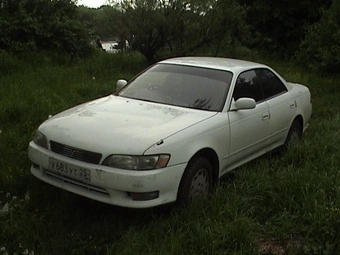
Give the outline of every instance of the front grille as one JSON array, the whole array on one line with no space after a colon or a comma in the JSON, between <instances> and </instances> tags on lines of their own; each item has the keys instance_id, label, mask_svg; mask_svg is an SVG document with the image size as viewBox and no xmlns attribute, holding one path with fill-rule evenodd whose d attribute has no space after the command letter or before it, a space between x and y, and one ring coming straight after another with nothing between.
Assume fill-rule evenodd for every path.
<instances>
[{"instance_id":1,"label":"front grille","mask_svg":"<svg viewBox=\"0 0 340 255\"><path fill-rule=\"evenodd\" d=\"M67 157L81 161L94 164L99 164L100 161L102 157L102 154L94 152L84 150L75 148L68 146L52 141L50 142L51 150L54 152L64 156Z\"/></svg>"}]
</instances>

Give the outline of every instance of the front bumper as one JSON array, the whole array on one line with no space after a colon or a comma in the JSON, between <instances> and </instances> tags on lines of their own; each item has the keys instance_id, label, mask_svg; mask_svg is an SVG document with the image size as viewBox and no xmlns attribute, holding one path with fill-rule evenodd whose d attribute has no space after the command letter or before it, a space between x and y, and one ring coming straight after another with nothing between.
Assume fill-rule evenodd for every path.
<instances>
[{"instance_id":1,"label":"front bumper","mask_svg":"<svg viewBox=\"0 0 340 255\"><path fill-rule=\"evenodd\" d=\"M147 171L135 171L116 169L110 167L83 162L60 155L36 145L35 143L31 142L28 149L29 158L33 163L31 169L31 173L40 180L73 193L98 201L123 207L136 208L147 208L169 203L176 201L179 184L185 168L187 164L181 164L165 168ZM51 158L59 162L89 170L91 178L87 181L76 179L71 176L66 174L62 174L51 169L50 162ZM140 195L147 194L158 194L158 196L149 200L140 201L133 198L132 194Z\"/></svg>"}]
</instances>

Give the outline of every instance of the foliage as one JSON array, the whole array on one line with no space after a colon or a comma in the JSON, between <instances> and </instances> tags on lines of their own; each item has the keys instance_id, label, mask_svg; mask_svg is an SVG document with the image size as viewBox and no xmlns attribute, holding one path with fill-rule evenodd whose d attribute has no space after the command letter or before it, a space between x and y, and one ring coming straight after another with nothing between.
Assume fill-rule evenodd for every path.
<instances>
[{"instance_id":1,"label":"foliage","mask_svg":"<svg viewBox=\"0 0 340 255\"><path fill-rule=\"evenodd\" d=\"M322 19L318 22L312 25L308 29L307 34L301 45L301 50L299 54L300 60L305 63L308 67L315 68L330 72L331 71L338 71L340 67L340 1L333 1L333 3L329 10L324 11L323 14Z\"/></svg>"},{"instance_id":2,"label":"foliage","mask_svg":"<svg viewBox=\"0 0 340 255\"><path fill-rule=\"evenodd\" d=\"M194 6L187 14L186 19L186 25L184 33L184 38L187 38L187 42L181 42L181 44L185 46L182 49L183 55L191 54L204 46L211 49L210 55L216 56L219 52L229 48L234 45L238 45L244 43L247 39L247 35L249 31L245 20L246 10L234 0L218 0L220 1L204 2L198 2L198 5Z\"/></svg>"},{"instance_id":3,"label":"foliage","mask_svg":"<svg viewBox=\"0 0 340 255\"><path fill-rule=\"evenodd\" d=\"M90 32L93 39L96 39L96 37L106 40L118 39L119 35L120 36L118 23L119 23L120 12L115 7L106 5L101 7L97 9L89 8L82 6L78 7L79 19L85 26Z\"/></svg>"},{"instance_id":4,"label":"foliage","mask_svg":"<svg viewBox=\"0 0 340 255\"><path fill-rule=\"evenodd\" d=\"M74 0L0 0L0 50L21 53L28 53L45 50L53 51L59 54L67 54L73 59L81 57L92 51L90 40L94 41L99 38L107 40L118 40L120 48L125 49L128 41L130 49L138 51L145 56L150 64L157 60L172 56L201 54L216 56L231 56L238 55L237 51L261 51L270 55L274 54L283 57L298 55L299 59L314 67L329 71L336 71L339 64L339 42L338 1L326 0L213 0L135 0L107 1L111 4L95 9L87 8L83 6L77 7Z\"/></svg>"},{"instance_id":5,"label":"foliage","mask_svg":"<svg viewBox=\"0 0 340 255\"><path fill-rule=\"evenodd\" d=\"M149 64L161 59L171 56L189 55L232 56L238 55L240 51L262 52L262 54L275 55L289 59L297 55L300 60L315 68L321 68L328 71L336 71L339 60L338 32L339 28L337 17L338 13L335 0L332 6L332 0L303 0L299 1L289 0L210 0L206 1L202 0L123 0L118 3L111 1L111 6L103 6L98 9L79 8L81 14L80 19L91 31L92 35L97 35L102 38L114 38L122 42L122 48L127 40L132 50L137 50L148 59Z\"/></svg>"},{"instance_id":6,"label":"foliage","mask_svg":"<svg viewBox=\"0 0 340 255\"><path fill-rule=\"evenodd\" d=\"M247 8L247 22L251 27L251 34L252 38L247 43L248 46L262 49L267 52L283 55L290 55L295 53L298 49L299 45L305 34L305 26L318 21L321 17L320 8L328 9L331 3L331 0L256 0L238 0L241 4Z\"/></svg>"},{"instance_id":7,"label":"foliage","mask_svg":"<svg viewBox=\"0 0 340 255\"><path fill-rule=\"evenodd\" d=\"M45 49L53 50L62 53L68 53L72 58L82 56L90 50L89 46L88 35L82 24L77 19L77 8L72 0L0 0L0 49L15 52L27 52Z\"/></svg>"},{"instance_id":8,"label":"foliage","mask_svg":"<svg viewBox=\"0 0 340 255\"><path fill-rule=\"evenodd\" d=\"M0 50L0 60L1 58L0 65L0 74L3 75L12 73L19 69L22 69L22 67L24 64L23 62L16 57L3 50Z\"/></svg>"},{"instance_id":9,"label":"foliage","mask_svg":"<svg viewBox=\"0 0 340 255\"><path fill-rule=\"evenodd\" d=\"M143 0L125 0L121 2L122 16L121 27L122 25L125 36L129 41L132 48L139 51L148 59L149 63L155 62L156 55L157 51L164 47L167 42L170 43L173 39L178 37L182 26L181 13L185 5L179 1L171 1L167 2L163 1Z\"/></svg>"},{"instance_id":10,"label":"foliage","mask_svg":"<svg viewBox=\"0 0 340 255\"><path fill-rule=\"evenodd\" d=\"M246 33L246 24L243 22L244 12L235 0L203 1L204 0L188 1L176 0L168 1L138 0L126 0L121 2L120 7L122 10L122 22L123 30L132 48L139 51L148 59L149 63L154 63L164 49L170 51L169 55L184 55L191 54L196 50L208 45L213 48L216 56L219 48L227 44L233 44L240 40Z\"/></svg>"}]
</instances>

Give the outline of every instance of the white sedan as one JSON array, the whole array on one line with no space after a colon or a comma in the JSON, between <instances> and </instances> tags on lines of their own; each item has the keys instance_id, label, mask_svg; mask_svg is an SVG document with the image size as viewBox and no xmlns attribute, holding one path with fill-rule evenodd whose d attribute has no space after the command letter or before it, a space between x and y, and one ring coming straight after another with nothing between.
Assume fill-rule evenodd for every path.
<instances>
[{"instance_id":1,"label":"white sedan","mask_svg":"<svg viewBox=\"0 0 340 255\"><path fill-rule=\"evenodd\" d=\"M117 83L117 93L80 105L53 116L41 124L29 146L29 157L32 162L31 173L42 181L88 198L114 205L133 208L145 208L175 202L186 204L198 197L205 197L222 176L239 166L272 150L281 147L294 140L299 140L307 127L311 116L312 108L310 91L306 86L287 82L271 68L265 65L241 60L203 57L185 57L165 60L152 66L128 82L120 79Z\"/></svg>"}]
</instances>

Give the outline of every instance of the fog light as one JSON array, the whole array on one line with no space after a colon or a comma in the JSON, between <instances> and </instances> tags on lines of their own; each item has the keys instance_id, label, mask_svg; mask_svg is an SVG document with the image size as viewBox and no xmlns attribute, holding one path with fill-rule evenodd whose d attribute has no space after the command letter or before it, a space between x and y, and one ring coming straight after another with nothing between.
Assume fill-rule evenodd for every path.
<instances>
[{"instance_id":1,"label":"fog light","mask_svg":"<svg viewBox=\"0 0 340 255\"><path fill-rule=\"evenodd\" d=\"M155 199L159 197L159 191L155 191L151 192L139 193L134 192L130 192L128 193L132 198L135 201L144 201L151 200Z\"/></svg>"}]
</instances>

